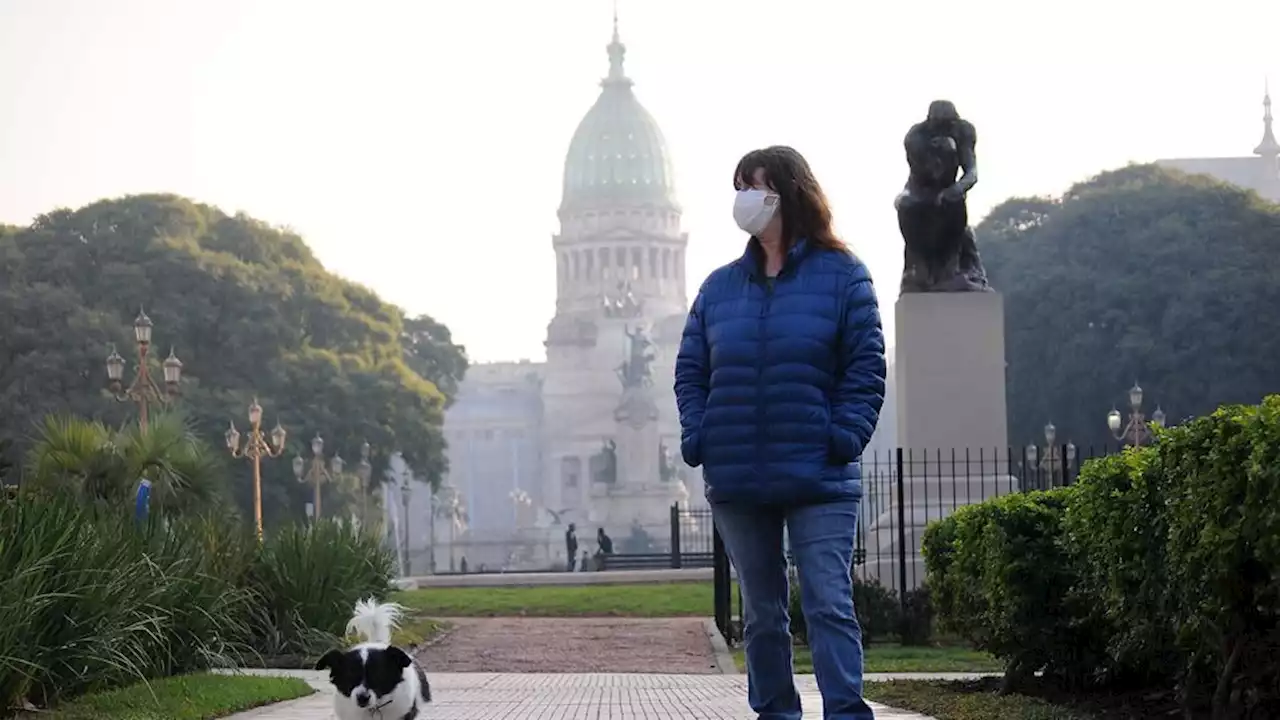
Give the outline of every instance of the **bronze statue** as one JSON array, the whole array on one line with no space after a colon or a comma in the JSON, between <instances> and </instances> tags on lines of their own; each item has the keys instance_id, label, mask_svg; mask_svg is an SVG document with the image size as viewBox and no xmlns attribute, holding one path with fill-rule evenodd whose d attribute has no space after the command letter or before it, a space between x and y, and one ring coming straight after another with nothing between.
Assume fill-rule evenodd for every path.
<instances>
[{"instance_id":1,"label":"bronze statue","mask_svg":"<svg viewBox=\"0 0 1280 720\"><path fill-rule=\"evenodd\" d=\"M683 473L676 461L676 456L666 442L662 441L659 445L659 466L660 480L665 483L678 479L683 480Z\"/></svg>"},{"instance_id":2,"label":"bronze statue","mask_svg":"<svg viewBox=\"0 0 1280 720\"><path fill-rule=\"evenodd\" d=\"M601 451L592 457L593 475L593 482L608 484L616 484L618 479L618 462L616 441L608 437L603 443Z\"/></svg>"},{"instance_id":3,"label":"bronze statue","mask_svg":"<svg viewBox=\"0 0 1280 720\"><path fill-rule=\"evenodd\" d=\"M894 202L905 247L901 292L958 292L991 290L977 250L974 233L968 222L966 195L977 182L976 130L973 124L961 118L951 101L937 100L930 104L926 119L909 129L904 141L909 169L907 184Z\"/></svg>"},{"instance_id":4,"label":"bronze statue","mask_svg":"<svg viewBox=\"0 0 1280 720\"><path fill-rule=\"evenodd\" d=\"M630 319L638 317L643 313L643 302L637 299L631 285L630 281L622 281L617 284L616 292L611 295L606 295L601 299L605 316L609 318L617 318Z\"/></svg>"},{"instance_id":5,"label":"bronze statue","mask_svg":"<svg viewBox=\"0 0 1280 720\"><path fill-rule=\"evenodd\" d=\"M651 366L656 357L652 349L653 344L649 339L642 326L637 326L634 332L624 328L624 332L629 341L628 346L628 359L621 364L616 370L624 389L647 387L652 386L652 373Z\"/></svg>"}]
</instances>

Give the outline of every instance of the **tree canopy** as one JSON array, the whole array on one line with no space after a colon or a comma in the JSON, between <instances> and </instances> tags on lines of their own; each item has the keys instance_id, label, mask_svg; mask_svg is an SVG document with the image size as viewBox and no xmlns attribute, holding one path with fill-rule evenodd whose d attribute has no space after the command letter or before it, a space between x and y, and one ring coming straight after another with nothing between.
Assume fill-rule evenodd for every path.
<instances>
[{"instance_id":1,"label":"tree canopy","mask_svg":"<svg viewBox=\"0 0 1280 720\"><path fill-rule=\"evenodd\" d=\"M1172 421L1207 413L1223 403L1258 403L1265 394L1280 389L1280 245L1280 207L1238 187L1149 165L1136 165L1103 174L1071 188L1060 198L1013 198L994 209L976 229L993 286L1005 295L1010 435L1013 443L1042 442L1042 426L1052 420L1061 440L1086 445L1116 444L1106 429L1105 416L1114 406L1127 416L1126 390L1137 380L1145 391L1144 407L1149 415L1159 403Z\"/></svg>"},{"instance_id":2,"label":"tree canopy","mask_svg":"<svg viewBox=\"0 0 1280 720\"><path fill-rule=\"evenodd\" d=\"M299 518L309 491L294 481L290 461L296 453L309 458L309 440L318 433L325 439L327 456L337 451L354 467L362 441L372 445L378 480L383 459L399 449L421 479L438 482L445 469L442 415L468 365L464 349L452 342L448 329L428 316L412 318L368 289L328 273L298 236L241 214L234 215L172 195L142 195L98 202L77 210L58 210L39 217L27 228L0 228L0 408L0 440L12 440L14 462L30 447L45 415L74 414L119 424L134 416L132 406L116 404L105 392L104 360L112 344L129 360L126 382L136 370L131 322L142 307L154 322L154 376L171 345L184 363L181 406L200 436L218 444L230 420L245 430L247 407L256 396L265 410L264 429L269 431L278 418L289 432L289 447L282 459L264 461L264 502L269 516L280 512ZM232 467L233 494L244 507L250 495L247 467Z\"/></svg>"}]
</instances>

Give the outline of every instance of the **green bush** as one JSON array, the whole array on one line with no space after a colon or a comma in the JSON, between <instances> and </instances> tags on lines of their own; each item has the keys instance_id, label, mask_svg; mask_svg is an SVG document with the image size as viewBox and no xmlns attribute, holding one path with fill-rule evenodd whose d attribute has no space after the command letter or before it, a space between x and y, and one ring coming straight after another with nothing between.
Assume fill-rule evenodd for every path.
<instances>
[{"instance_id":1,"label":"green bush","mask_svg":"<svg viewBox=\"0 0 1280 720\"><path fill-rule=\"evenodd\" d=\"M1216 718L1238 713L1253 717L1280 717L1280 396L1269 396L1260 406L1229 406L1162 434L1158 455L1168 488L1164 504L1167 526L1166 566L1169 618L1191 670L1185 680L1188 696L1194 698L1206 688Z\"/></svg>"},{"instance_id":2,"label":"green bush","mask_svg":"<svg viewBox=\"0 0 1280 720\"><path fill-rule=\"evenodd\" d=\"M26 697L41 704L60 696L116 685L129 680L172 674L211 664L220 656L242 649L250 636L246 613L252 605L252 593L236 586L217 571L222 558L203 553L193 526L183 521L137 529L130 522L103 516L100 509L85 507L66 496L53 495L36 500L26 496L0 506L0 652L0 709L13 707Z\"/></svg>"},{"instance_id":3,"label":"green bush","mask_svg":"<svg viewBox=\"0 0 1280 720\"><path fill-rule=\"evenodd\" d=\"M331 639L342 632L351 606L359 596L386 594L391 578L391 557L376 541L333 522L321 522L308 529L286 529L272 535L263 547L232 518L173 517L135 527L128 509L99 502L86 504L70 492L25 493L0 505L0 714L26 700L43 705L68 696L238 661L256 654L309 653L317 638Z\"/></svg>"},{"instance_id":4,"label":"green bush","mask_svg":"<svg viewBox=\"0 0 1280 720\"><path fill-rule=\"evenodd\" d=\"M853 576L853 597L856 616L862 631L864 645L897 633L899 629L901 615L899 602L895 593L876 582L870 582ZM796 641L808 644L807 624L802 611L799 583L793 579L790 586L789 609L791 634Z\"/></svg>"},{"instance_id":5,"label":"green bush","mask_svg":"<svg viewBox=\"0 0 1280 720\"><path fill-rule=\"evenodd\" d=\"M387 596L392 590L391 581L395 574L394 557L382 546L380 538L341 521L323 520L308 526L290 526L277 530L269 536L248 572L248 584L261 599L255 618L254 649L268 659L292 656L311 657L331 648L343 634L354 604L362 598Z\"/></svg>"},{"instance_id":6,"label":"green bush","mask_svg":"<svg viewBox=\"0 0 1280 720\"><path fill-rule=\"evenodd\" d=\"M1091 461L1083 466L1064 520L1065 540L1077 557L1080 574L1078 591L1096 600L1091 617L1105 625L1108 679L1143 684L1169 682L1181 669L1174 646L1173 628L1169 620L1166 544L1168 523L1164 507L1168 491L1156 447L1146 447Z\"/></svg>"},{"instance_id":7,"label":"green bush","mask_svg":"<svg viewBox=\"0 0 1280 720\"><path fill-rule=\"evenodd\" d=\"M1208 707L1215 718L1280 717L1280 395L1255 406L1230 406L1158 434L1157 445L1086 463L1074 487L1043 493L1018 494L963 509L926 530L923 546L933 598L943 622L979 647L1010 661L1009 682L1042 667L1050 677L1123 686L1165 686L1181 682L1181 697L1189 715Z\"/></svg>"},{"instance_id":8,"label":"green bush","mask_svg":"<svg viewBox=\"0 0 1280 720\"><path fill-rule=\"evenodd\" d=\"M1062 488L1043 492L1018 493L964 508L927 528L922 543L929 585L940 618L948 629L1007 663L1006 687L1014 686L1040 670L1078 685L1086 680L1098 665L1100 634L1084 619L1087 601L1076 595L1077 569L1063 538L1061 522L1074 489Z\"/></svg>"},{"instance_id":9,"label":"green bush","mask_svg":"<svg viewBox=\"0 0 1280 720\"><path fill-rule=\"evenodd\" d=\"M935 610L933 604L931 591L926 583L917 588L906 592L902 604L902 615L899 625L898 637L903 645L916 646L928 645L933 636Z\"/></svg>"}]
</instances>

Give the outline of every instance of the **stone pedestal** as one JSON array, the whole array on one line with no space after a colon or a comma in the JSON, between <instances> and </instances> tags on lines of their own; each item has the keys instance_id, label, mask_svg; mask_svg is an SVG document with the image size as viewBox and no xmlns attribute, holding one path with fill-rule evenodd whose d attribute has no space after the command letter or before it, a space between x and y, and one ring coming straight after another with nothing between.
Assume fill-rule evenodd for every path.
<instances>
[{"instance_id":1,"label":"stone pedestal","mask_svg":"<svg viewBox=\"0 0 1280 720\"><path fill-rule=\"evenodd\" d=\"M895 307L896 327L895 367L897 398L897 437L899 446L917 452L942 453L949 458L951 450L977 457L978 452L1004 454L1008 448L1003 297L995 292L970 292L966 293L910 293L902 295Z\"/></svg>"},{"instance_id":2,"label":"stone pedestal","mask_svg":"<svg viewBox=\"0 0 1280 720\"><path fill-rule=\"evenodd\" d=\"M626 388L614 414L617 467L616 483L593 483L591 509L588 519L589 527L603 527L614 540L616 550L623 539L630 534L634 525L640 525L662 548L670 543L670 505L679 502L687 502L689 492L679 480L663 481L661 465L661 436L657 422L659 413L652 389L648 384Z\"/></svg>"},{"instance_id":3,"label":"stone pedestal","mask_svg":"<svg viewBox=\"0 0 1280 720\"><path fill-rule=\"evenodd\" d=\"M867 518L864 544L868 552L865 573L891 588L900 585L900 538L905 534L907 588L916 587L926 579L919 545L926 524L950 515L957 508L1016 491L1016 454L1010 457L1008 445L1003 300L995 292L907 293L896 304L896 340L894 366L896 386L897 439L903 453L902 476L885 486L876 506L884 511ZM902 483L902 503L898 500L898 482Z\"/></svg>"}]
</instances>

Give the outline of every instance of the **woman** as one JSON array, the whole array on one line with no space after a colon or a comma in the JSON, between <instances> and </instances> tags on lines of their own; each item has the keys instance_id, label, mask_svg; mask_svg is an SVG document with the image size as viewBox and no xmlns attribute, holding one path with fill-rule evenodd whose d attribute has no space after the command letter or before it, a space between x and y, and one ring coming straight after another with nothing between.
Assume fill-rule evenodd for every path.
<instances>
[{"instance_id":1,"label":"woman","mask_svg":"<svg viewBox=\"0 0 1280 720\"><path fill-rule=\"evenodd\" d=\"M851 570L861 490L859 459L874 430L883 401L886 366L877 299L867 270L834 234L829 205L807 162L792 148L775 146L746 154L735 171L735 221L750 237L743 256L711 273L702 286L688 316L675 368L675 390L682 429L681 452L687 465L702 466L706 495L740 582L746 615L745 642L750 705L762 720L801 720L801 704L793 681L788 612L789 588L783 536L785 526L799 577L802 606L826 719L867 720L874 715L862 698L862 635L853 610Z\"/></svg>"}]
</instances>

